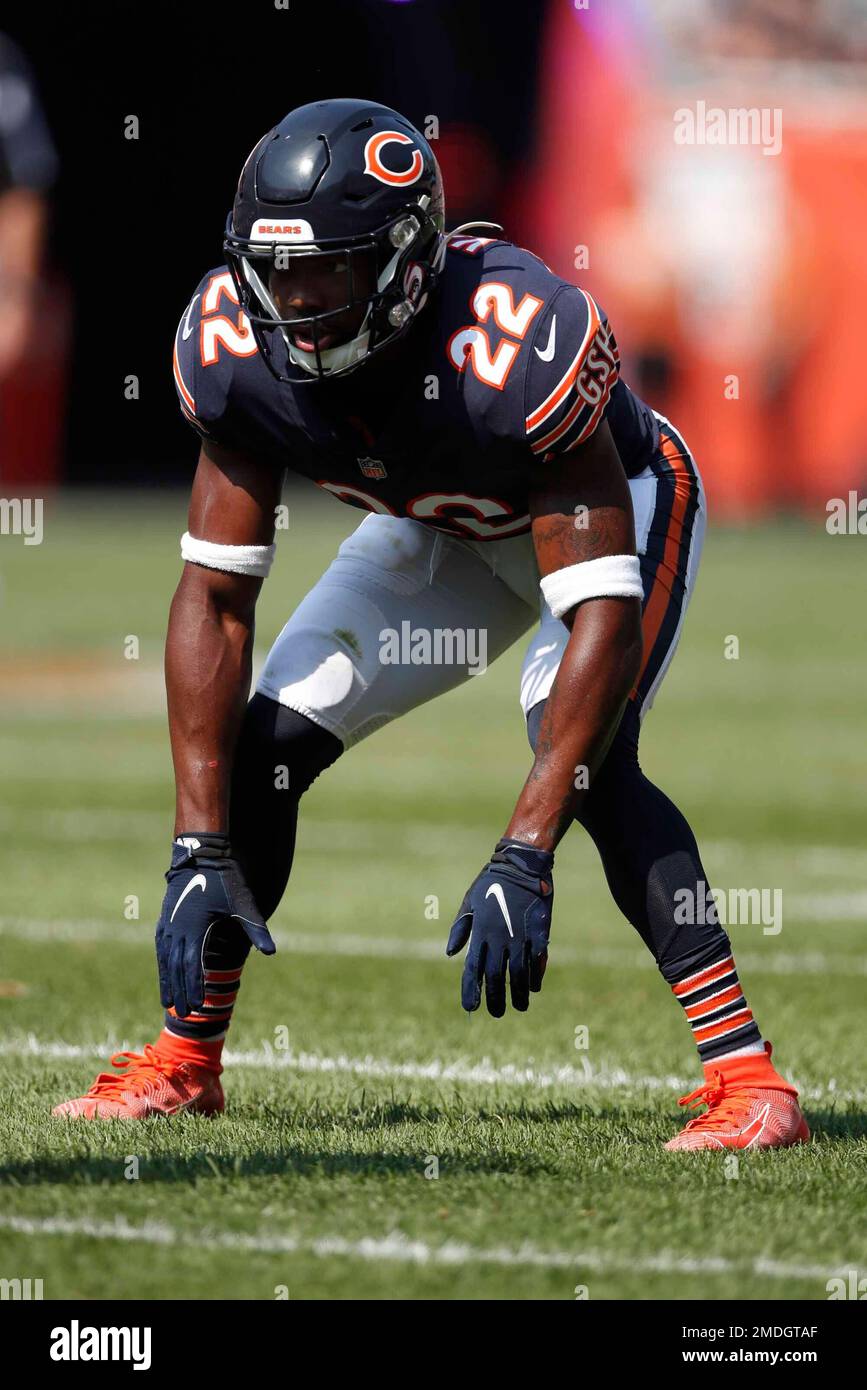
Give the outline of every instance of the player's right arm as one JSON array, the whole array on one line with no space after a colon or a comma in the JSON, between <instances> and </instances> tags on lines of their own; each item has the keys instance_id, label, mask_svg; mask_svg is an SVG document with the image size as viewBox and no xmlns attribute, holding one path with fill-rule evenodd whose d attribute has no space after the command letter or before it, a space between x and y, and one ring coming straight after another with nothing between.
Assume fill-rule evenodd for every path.
<instances>
[{"instance_id":1,"label":"player's right arm","mask_svg":"<svg viewBox=\"0 0 867 1390\"><path fill-rule=\"evenodd\" d=\"M250 687L255 608L263 578L187 561L171 606L165 660L170 733L176 785L175 834L198 830L228 833L228 804L233 755ZM189 509L188 536L213 546L266 547L274 543L275 509L279 503L281 476L274 468L253 461L208 439L202 443Z\"/></svg>"},{"instance_id":2,"label":"player's right arm","mask_svg":"<svg viewBox=\"0 0 867 1390\"><path fill-rule=\"evenodd\" d=\"M185 566L171 606L165 660L170 733L176 785L175 833L166 891L155 935L162 1003L184 1018L201 1007L204 997L204 953L212 925L227 920L261 952L271 955L276 948L238 862L229 835L229 799L233 759L250 687L255 608L261 585L272 561L275 520L283 470L262 457L254 436L256 421L234 407L237 369L250 366L251 332L238 311L229 275L219 270L204 278L179 323L174 345L174 375L182 412L202 439L182 548Z\"/></svg>"},{"instance_id":3,"label":"player's right arm","mask_svg":"<svg viewBox=\"0 0 867 1390\"><path fill-rule=\"evenodd\" d=\"M202 445L191 497L189 527L181 546L187 560L171 606L165 660L170 733L176 785L175 835L166 891L155 935L162 1004L183 1018L201 1008L204 998L203 958L211 926L226 918L262 952L271 955L276 948L234 853L229 836L229 796L233 759L251 681L255 606L271 554L281 474L207 439Z\"/></svg>"},{"instance_id":4,"label":"player's right arm","mask_svg":"<svg viewBox=\"0 0 867 1390\"><path fill-rule=\"evenodd\" d=\"M166 649L166 675L170 731L176 782L175 833L206 831L228 834L228 805L232 758L250 685L255 604L271 557L255 552L272 546L283 469L264 456L262 440L256 436L256 415L250 409L250 373L256 374L255 345L229 273L220 266L204 275L180 320L174 339L173 369L180 410L202 440L182 550L186 564L172 604Z\"/></svg>"}]
</instances>

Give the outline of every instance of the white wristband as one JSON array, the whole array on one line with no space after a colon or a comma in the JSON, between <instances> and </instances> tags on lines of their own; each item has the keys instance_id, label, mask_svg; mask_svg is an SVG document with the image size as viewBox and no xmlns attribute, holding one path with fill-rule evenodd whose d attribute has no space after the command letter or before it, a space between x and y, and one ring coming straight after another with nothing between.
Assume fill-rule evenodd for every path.
<instances>
[{"instance_id":1,"label":"white wristband","mask_svg":"<svg viewBox=\"0 0 867 1390\"><path fill-rule=\"evenodd\" d=\"M264 578L268 576L275 556L276 545L231 545L214 543L199 539L186 532L181 539L181 554L183 559L207 568Z\"/></svg>"},{"instance_id":2,"label":"white wristband","mask_svg":"<svg viewBox=\"0 0 867 1390\"><path fill-rule=\"evenodd\" d=\"M643 598L643 589L638 556L618 555L602 557L578 563L553 572L541 579L540 585L544 598L554 617L559 618L577 604L589 599L601 597Z\"/></svg>"}]
</instances>

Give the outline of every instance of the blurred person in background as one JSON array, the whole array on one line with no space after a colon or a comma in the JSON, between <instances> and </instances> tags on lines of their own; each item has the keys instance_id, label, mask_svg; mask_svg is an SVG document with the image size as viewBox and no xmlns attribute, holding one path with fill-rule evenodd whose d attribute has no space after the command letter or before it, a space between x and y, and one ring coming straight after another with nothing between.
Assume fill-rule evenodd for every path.
<instances>
[{"instance_id":1,"label":"blurred person in background","mask_svg":"<svg viewBox=\"0 0 867 1390\"><path fill-rule=\"evenodd\" d=\"M0 480L4 484L47 475L45 466L33 467L32 448L42 437L38 422L26 407L27 383L16 379L19 372L26 376L28 354L34 349L36 314L41 288L40 274L48 213L48 195L57 174L57 156L37 94L33 74L20 49L5 35L0 34ZM51 380L44 381L43 390L50 394Z\"/></svg>"},{"instance_id":2,"label":"blurred person in background","mask_svg":"<svg viewBox=\"0 0 867 1390\"><path fill-rule=\"evenodd\" d=\"M57 159L36 92L32 75L20 50L5 36L0 33L0 382L8 376L21 361L31 329L47 216L47 194L56 176Z\"/></svg>"},{"instance_id":3,"label":"blurred person in background","mask_svg":"<svg viewBox=\"0 0 867 1390\"><path fill-rule=\"evenodd\" d=\"M863 484L867 467L867 400L860 386L861 324L867 311L867 242L856 232L867 220L867 89L865 69L866 0L755 0L699 0L688 8L669 0L625 0L622 10L549 8L543 50L537 154L527 179L528 226L519 227L555 271L570 279L580 275L617 321L630 324L631 351L625 365L638 386L692 439L699 438L711 513L720 520L752 520L786 507L824 515L827 499ZM777 117L780 148L766 151L757 141L676 140L677 112L694 111L701 108Z\"/></svg>"}]
</instances>

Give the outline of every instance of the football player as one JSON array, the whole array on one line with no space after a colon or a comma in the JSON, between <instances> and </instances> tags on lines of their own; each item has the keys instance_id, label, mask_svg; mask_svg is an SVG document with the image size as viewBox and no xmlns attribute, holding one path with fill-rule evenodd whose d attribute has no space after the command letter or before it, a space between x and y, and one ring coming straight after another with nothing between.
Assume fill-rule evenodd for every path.
<instances>
[{"instance_id":1,"label":"football player","mask_svg":"<svg viewBox=\"0 0 867 1390\"><path fill-rule=\"evenodd\" d=\"M461 904L446 946L450 956L468 947L461 985L462 1007L503 1016L507 995L520 1011L543 983L552 918L554 851L575 819L597 845L615 902L644 940L691 1026L706 1079L684 1102L705 1106L667 1146L674 1149L786 1146L810 1137L793 1086L778 1073L743 993L727 935L717 920L694 836L682 814L638 766L639 731L676 648L701 556L706 507L696 464L678 432L623 382L613 329L592 297L484 223L445 233L443 188L436 159L423 136L396 111L361 100L327 100L297 108L259 141L244 165L224 240L226 263L205 274L180 319L173 350L180 409L202 438L166 647L169 716L177 795L174 843L156 941L165 1028L143 1054L121 1054L84 1096L59 1105L54 1114L92 1118L222 1110L221 1055L250 944L266 955L275 950L266 924L282 898L291 871L299 801L313 780L363 737L468 678L458 664L383 660L385 632L482 631L490 661L530 631L519 692L535 760L503 833ZM255 605L274 556L275 514L287 466L367 515L282 629L249 702Z\"/></svg>"}]
</instances>

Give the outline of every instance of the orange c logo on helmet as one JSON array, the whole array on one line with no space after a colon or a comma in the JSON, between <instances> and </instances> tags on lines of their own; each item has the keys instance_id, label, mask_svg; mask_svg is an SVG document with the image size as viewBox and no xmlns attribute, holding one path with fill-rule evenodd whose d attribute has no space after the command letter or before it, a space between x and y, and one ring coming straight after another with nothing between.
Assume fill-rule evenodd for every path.
<instances>
[{"instance_id":1,"label":"orange c logo on helmet","mask_svg":"<svg viewBox=\"0 0 867 1390\"><path fill-rule=\"evenodd\" d=\"M403 145L412 145L412 139L399 131L383 131L371 136L365 146L365 172L382 182L394 186L402 186L409 185L417 181L423 170L423 158L419 149L413 149L412 161L409 169L404 172L396 173L385 167L380 157L380 153L387 144L394 142Z\"/></svg>"}]
</instances>

